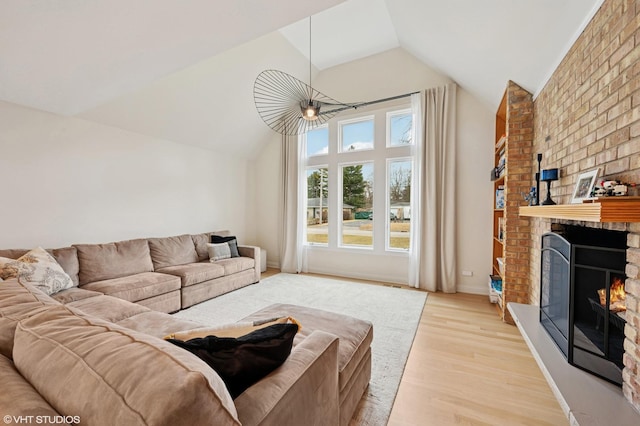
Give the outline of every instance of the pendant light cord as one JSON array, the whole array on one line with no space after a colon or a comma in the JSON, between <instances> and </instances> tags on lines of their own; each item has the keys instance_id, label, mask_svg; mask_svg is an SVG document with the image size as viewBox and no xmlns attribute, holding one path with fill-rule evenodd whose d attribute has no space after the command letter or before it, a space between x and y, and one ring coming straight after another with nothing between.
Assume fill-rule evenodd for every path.
<instances>
[{"instance_id":1,"label":"pendant light cord","mask_svg":"<svg viewBox=\"0 0 640 426\"><path fill-rule=\"evenodd\" d=\"M312 73L311 69L312 65L311 58L311 50L312 46L311 37L312 32L311 31L311 14L309 17L309 102L311 102L312 98L312 90L313 90L311 86L312 84L311 77Z\"/></svg>"}]
</instances>

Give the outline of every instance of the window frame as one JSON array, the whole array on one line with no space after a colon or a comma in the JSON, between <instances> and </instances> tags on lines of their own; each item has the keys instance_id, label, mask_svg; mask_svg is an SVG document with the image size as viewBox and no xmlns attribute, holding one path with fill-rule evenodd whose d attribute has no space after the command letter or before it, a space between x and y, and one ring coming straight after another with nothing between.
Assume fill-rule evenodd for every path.
<instances>
[{"instance_id":1,"label":"window frame","mask_svg":"<svg viewBox=\"0 0 640 426\"><path fill-rule=\"evenodd\" d=\"M329 203L330 194L329 185L329 165L310 165L305 167L305 181L306 189L304 199L305 209L305 222L306 220L305 231L303 238L304 245L323 247L327 247L329 244L329 224L331 217ZM327 212L327 243L313 242L308 241L308 205L309 199L308 195L309 191L308 184L308 172L311 170L319 170L321 169L327 169L327 204L326 208ZM320 225L322 225L322 210L326 207L323 207L320 212ZM320 197L322 200L322 188L321 191Z\"/></svg>"},{"instance_id":2,"label":"window frame","mask_svg":"<svg viewBox=\"0 0 640 426\"><path fill-rule=\"evenodd\" d=\"M415 115L409 102L403 101L380 108L365 107L354 112L333 118L322 126L328 126L329 145L327 154L307 156L305 145L300 158L300 167L316 169L326 167L328 171L328 229L327 243L308 243L305 229L304 245L311 249L396 256L409 256L413 249L410 232L409 250L389 247L389 233L391 220L389 216L390 206L387 172L387 164L388 160L407 159L412 160L412 179L415 178L416 162L416 153L415 144L387 146L387 142L390 132L388 125L390 116L412 112L413 135L415 135ZM343 223L342 218L343 182L342 167L346 165L354 165L373 162L373 225L371 246L343 245ZM373 148L348 151L342 151L342 125L366 121L373 120L374 131ZM381 215L380 211L387 211L383 226L379 223ZM300 136L300 142L306 143L306 133ZM306 198L309 191L305 189L305 212L308 205ZM417 208L412 199L411 210ZM306 177L304 183L306 189Z\"/></svg>"},{"instance_id":3,"label":"window frame","mask_svg":"<svg viewBox=\"0 0 640 426\"><path fill-rule=\"evenodd\" d=\"M340 154L348 153L361 152L374 151L376 148L375 128L376 126L375 118L375 114L369 114L367 115L361 116L353 118L349 118L337 121L337 126L338 136L337 140L338 144L337 149L338 147L337 153ZM352 150L345 150L344 147L343 134L343 130L344 126L352 125L352 124L368 122L371 121L373 126L373 134L372 147Z\"/></svg>"},{"instance_id":4,"label":"window frame","mask_svg":"<svg viewBox=\"0 0 640 426\"><path fill-rule=\"evenodd\" d=\"M386 148L400 148L415 145L415 137L416 133L415 128L415 115L412 109L410 107L402 110L388 111L386 114ZM411 143L403 144L391 145L391 119L395 116L403 115L407 115L407 114L411 116L411 120L412 125L411 130Z\"/></svg>"},{"instance_id":5,"label":"window frame","mask_svg":"<svg viewBox=\"0 0 640 426\"><path fill-rule=\"evenodd\" d=\"M344 205L344 175L343 168L347 166L354 166L367 164L371 164L373 175L373 198L375 204L375 169L376 169L374 160L373 160L339 162L337 165L338 169L338 188L339 192L338 197L338 202L336 214L339 219L337 247L343 249L369 250L373 252L375 245L375 234L373 228L371 231L371 235L372 241L370 246L364 245L351 245L345 244L343 240L344 234L344 221L343 217ZM375 226L374 222L375 216L371 222Z\"/></svg>"},{"instance_id":6,"label":"window frame","mask_svg":"<svg viewBox=\"0 0 640 426\"><path fill-rule=\"evenodd\" d=\"M386 159L386 177L385 182L386 184L385 193L386 210L390 215L391 211L391 196L390 192L391 182L390 175L391 169L390 165L394 162L409 162L410 166L411 185L413 185L413 179L415 175L415 160L414 156L404 157L390 157ZM406 249L391 247L391 220L386 221L385 230L385 251L392 252L411 253L412 251L413 242L411 236L409 236L409 247ZM413 211L413 200L410 199L409 209Z\"/></svg>"}]
</instances>

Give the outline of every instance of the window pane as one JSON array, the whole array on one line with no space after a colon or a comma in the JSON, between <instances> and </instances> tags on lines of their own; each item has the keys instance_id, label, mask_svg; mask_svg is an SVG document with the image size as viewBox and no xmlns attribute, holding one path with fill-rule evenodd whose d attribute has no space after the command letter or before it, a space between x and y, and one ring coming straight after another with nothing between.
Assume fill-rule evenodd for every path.
<instances>
[{"instance_id":1,"label":"window pane","mask_svg":"<svg viewBox=\"0 0 640 426\"><path fill-rule=\"evenodd\" d=\"M306 239L307 243L328 244L328 188L327 184L328 170L325 166L324 168L311 168L307 169L307 218Z\"/></svg>"},{"instance_id":2,"label":"window pane","mask_svg":"<svg viewBox=\"0 0 640 426\"><path fill-rule=\"evenodd\" d=\"M391 249L397 249L408 250L410 247L410 202L412 170L412 161L407 159L400 160L392 160L388 162L388 172L389 214L389 225L387 235L387 247Z\"/></svg>"},{"instance_id":3,"label":"window pane","mask_svg":"<svg viewBox=\"0 0 640 426\"><path fill-rule=\"evenodd\" d=\"M342 177L342 202L341 209L342 213L341 234L341 242L343 246L373 247L373 218L372 214L373 198L373 163L362 163L364 164L345 165L341 167Z\"/></svg>"},{"instance_id":4,"label":"window pane","mask_svg":"<svg viewBox=\"0 0 640 426\"><path fill-rule=\"evenodd\" d=\"M307 157L320 155L324 155L328 154L328 134L329 134L327 125L307 132L306 151Z\"/></svg>"},{"instance_id":5,"label":"window pane","mask_svg":"<svg viewBox=\"0 0 640 426\"><path fill-rule=\"evenodd\" d=\"M413 143L413 116L411 112L403 112L401 113L394 113L389 115L388 129L389 135L388 146L399 146L408 145Z\"/></svg>"},{"instance_id":6,"label":"window pane","mask_svg":"<svg viewBox=\"0 0 640 426\"><path fill-rule=\"evenodd\" d=\"M374 123L373 119L367 119L348 123L344 123L340 125L341 132L342 148L342 152L362 150L373 149L374 147Z\"/></svg>"}]
</instances>

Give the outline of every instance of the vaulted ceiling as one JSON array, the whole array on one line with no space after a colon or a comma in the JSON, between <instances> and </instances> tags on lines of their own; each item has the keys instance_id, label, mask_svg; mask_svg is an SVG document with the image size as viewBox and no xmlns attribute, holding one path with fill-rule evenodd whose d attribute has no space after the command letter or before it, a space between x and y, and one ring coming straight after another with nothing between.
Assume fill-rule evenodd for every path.
<instances>
[{"instance_id":1,"label":"vaulted ceiling","mask_svg":"<svg viewBox=\"0 0 640 426\"><path fill-rule=\"evenodd\" d=\"M489 107L495 109L509 78L534 93L540 89L603 0L278 0L211 1L207 0L136 0L59 0L39 1L7 0L0 3L0 100L64 115L76 116L148 135L251 157L261 133L270 131L257 117L251 98L233 95L252 86L256 75L264 68L275 68L303 74L309 59L309 32L311 28L311 58L315 73L362 58L399 47L432 69L451 78ZM241 128L246 140L230 147L219 142Z\"/></svg>"}]
</instances>

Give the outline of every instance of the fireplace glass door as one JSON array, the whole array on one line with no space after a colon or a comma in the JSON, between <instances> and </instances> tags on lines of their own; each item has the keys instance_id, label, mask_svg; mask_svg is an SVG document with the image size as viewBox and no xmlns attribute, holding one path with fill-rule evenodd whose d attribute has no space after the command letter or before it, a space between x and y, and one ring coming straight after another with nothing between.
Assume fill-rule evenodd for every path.
<instances>
[{"instance_id":1,"label":"fireplace glass door","mask_svg":"<svg viewBox=\"0 0 640 426\"><path fill-rule=\"evenodd\" d=\"M569 226L563 226L556 232L545 234L542 241L540 320L569 363L617 384L621 384L622 363L625 319L624 290L626 255L626 233L622 232Z\"/></svg>"}]
</instances>

